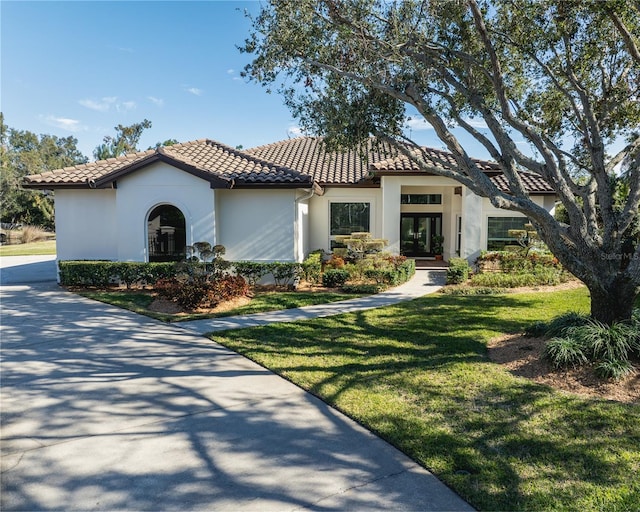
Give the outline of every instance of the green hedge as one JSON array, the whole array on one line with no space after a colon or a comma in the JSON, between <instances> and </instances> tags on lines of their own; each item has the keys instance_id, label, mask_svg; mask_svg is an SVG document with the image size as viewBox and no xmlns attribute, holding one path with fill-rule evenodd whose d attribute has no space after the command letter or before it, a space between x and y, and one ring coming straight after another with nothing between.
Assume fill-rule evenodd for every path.
<instances>
[{"instance_id":1,"label":"green hedge","mask_svg":"<svg viewBox=\"0 0 640 512\"><path fill-rule=\"evenodd\" d=\"M303 268L302 264L294 262L263 262L242 261L231 264L236 274L242 277L252 286L258 282L264 277L270 274L273 278L276 286L287 287L293 285L303 272Z\"/></svg>"},{"instance_id":2,"label":"green hedge","mask_svg":"<svg viewBox=\"0 0 640 512\"><path fill-rule=\"evenodd\" d=\"M302 271L305 281L316 284L320 282L322 271L322 259L323 251L319 250L310 253L306 259L302 262Z\"/></svg>"},{"instance_id":3,"label":"green hedge","mask_svg":"<svg viewBox=\"0 0 640 512\"><path fill-rule=\"evenodd\" d=\"M468 280L470 271L469 264L467 260L463 258L451 258L449 261L449 267L447 271L446 282L448 284L459 284L464 283Z\"/></svg>"},{"instance_id":4,"label":"green hedge","mask_svg":"<svg viewBox=\"0 0 640 512\"><path fill-rule=\"evenodd\" d=\"M323 286L330 288L339 287L343 286L349 278L349 272L345 270L341 269L328 269L323 273L322 278L322 282Z\"/></svg>"},{"instance_id":5,"label":"green hedge","mask_svg":"<svg viewBox=\"0 0 640 512\"><path fill-rule=\"evenodd\" d=\"M174 263L117 262L109 261L73 261L67 260L58 262L60 283L65 286L79 286L104 287L113 284L125 283L128 289L132 284L153 284L159 279L173 277L175 274Z\"/></svg>"}]
</instances>

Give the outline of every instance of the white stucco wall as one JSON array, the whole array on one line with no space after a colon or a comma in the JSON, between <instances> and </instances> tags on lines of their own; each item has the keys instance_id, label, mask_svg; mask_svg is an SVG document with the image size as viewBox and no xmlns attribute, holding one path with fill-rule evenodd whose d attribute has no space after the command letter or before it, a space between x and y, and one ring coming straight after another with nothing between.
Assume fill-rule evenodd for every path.
<instances>
[{"instance_id":1,"label":"white stucco wall","mask_svg":"<svg viewBox=\"0 0 640 512\"><path fill-rule=\"evenodd\" d=\"M208 182L162 162L159 162L134 172L118 181L116 206L117 212L118 246L118 259L122 261L147 261L147 221L150 211L155 207L162 204L170 204L180 209L185 217L187 246L202 240L216 245L214 191L210 187Z\"/></svg>"},{"instance_id":2,"label":"white stucco wall","mask_svg":"<svg viewBox=\"0 0 640 512\"><path fill-rule=\"evenodd\" d=\"M297 210L295 189L254 190L242 189L216 190L218 225L218 242L227 248L225 259L232 261L248 260L261 261L297 261L295 228Z\"/></svg>"},{"instance_id":3,"label":"white stucco wall","mask_svg":"<svg viewBox=\"0 0 640 512\"><path fill-rule=\"evenodd\" d=\"M116 190L73 189L69 190L60 189L55 192L56 243L58 260L74 260L95 259L116 260L118 255L116 216Z\"/></svg>"},{"instance_id":4,"label":"white stucco wall","mask_svg":"<svg viewBox=\"0 0 640 512\"><path fill-rule=\"evenodd\" d=\"M325 188L325 193L321 196L313 196L309 202L309 240L307 252L320 249L330 252L330 203L335 202L367 202L371 204L370 231L374 238L382 238L382 215L381 190L376 188L341 188Z\"/></svg>"}]
</instances>

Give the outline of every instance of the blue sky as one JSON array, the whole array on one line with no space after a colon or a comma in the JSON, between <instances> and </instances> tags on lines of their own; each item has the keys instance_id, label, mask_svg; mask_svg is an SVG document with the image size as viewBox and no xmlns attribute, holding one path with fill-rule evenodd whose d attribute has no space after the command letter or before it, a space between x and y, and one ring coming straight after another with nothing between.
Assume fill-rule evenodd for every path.
<instances>
[{"instance_id":1,"label":"blue sky","mask_svg":"<svg viewBox=\"0 0 640 512\"><path fill-rule=\"evenodd\" d=\"M9 127L62 136L72 135L78 138L80 149L89 156L105 135L114 133L113 127L119 124L127 125L148 118L154 125L144 133L140 146L145 148L169 137L184 141L202 138L212 138L233 146L241 144L248 147L284 139L295 130L295 123L277 95L270 95L258 85L246 83L238 74L249 59L235 48L248 34L249 22L243 15L244 8L257 12L258 2L55 2L1 1L2 49L2 110Z\"/></svg>"},{"instance_id":2,"label":"blue sky","mask_svg":"<svg viewBox=\"0 0 640 512\"><path fill-rule=\"evenodd\" d=\"M105 135L113 135L116 124L128 125L149 118L153 127L145 132L140 143L141 150L171 137L182 142L203 138L211 138L232 146L242 145L246 148L282 140L299 134L297 124L277 94L268 94L265 89L240 77L240 71L251 59L237 50L249 33L250 22L244 15L245 10L258 13L260 2L221 1L174 2L168 1L67 1L9 1L1 0L2 72L0 98L6 124L13 128L63 136L74 135L78 140L80 150L89 157ZM424 126L412 133L420 143L442 148L441 143Z\"/></svg>"}]
</instances>

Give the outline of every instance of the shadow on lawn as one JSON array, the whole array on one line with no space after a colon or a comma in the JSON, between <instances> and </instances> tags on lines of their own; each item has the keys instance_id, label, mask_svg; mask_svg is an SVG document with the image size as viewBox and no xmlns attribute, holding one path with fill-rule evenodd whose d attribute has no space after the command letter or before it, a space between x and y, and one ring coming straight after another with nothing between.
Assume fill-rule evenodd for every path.
<instances>
[{"instance_id":1,"label":"shadow on lawn","mask_svg":"<svg viewBox=\"0 0 640 512\"><path fill-rule=\"evenodd\" d=\"M530 321L525 314L540 306L540 299L503 296L453 298L438 295L391 307L310 321L216 334L214 338L294 381L371 429L435 473L478 508L502 510L568 508L589 508L599 501L606 506L632 504L640 498L640 485L631 478L640 462L636 444L640 436L640 408L601 401L590 401L559 394L544 386L513 377L488 360L485 341L499 332L520 332Z\"/></svg>"}]
</instances>

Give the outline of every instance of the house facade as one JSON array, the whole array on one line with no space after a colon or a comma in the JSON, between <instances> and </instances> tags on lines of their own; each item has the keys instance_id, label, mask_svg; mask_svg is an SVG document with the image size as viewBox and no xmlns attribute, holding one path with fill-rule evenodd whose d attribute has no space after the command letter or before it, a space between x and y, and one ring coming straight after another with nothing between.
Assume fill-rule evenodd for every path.
<instances>
[{"instance_id":1,"label":"house facade","mask_svg":"<svg viewBox=\"0 0 640 512\"><path fill-rule=\"evenodd\" d=\"M364 230L389 241L388 251L416 258L433 257L437 251L434 235L442 235L444 260L458 255L473 260L482 250L499 248L509 242L508 229L521 229L528 219L518 213L494 208L489 202L449 178L426 173L390 146L371 140L368 146L343 153L327 151L320 138L301 137L241 151L210 140L199 140L26 177L24 187L55 190L57 256L59 260L165 261L180 258L186 246L201 241L224 245L228 261L302 261L311 250L322 249L329 251L337 245L336 236ZM554 208L555 194L550 185L531 173L521 173L531 198L550 212ZM501 188L506 189L506 180L495 163L477 160L476 164ZM449 153L429 149L426 153L431 165L455 165Z\"/></svg>"}]
</instances>

